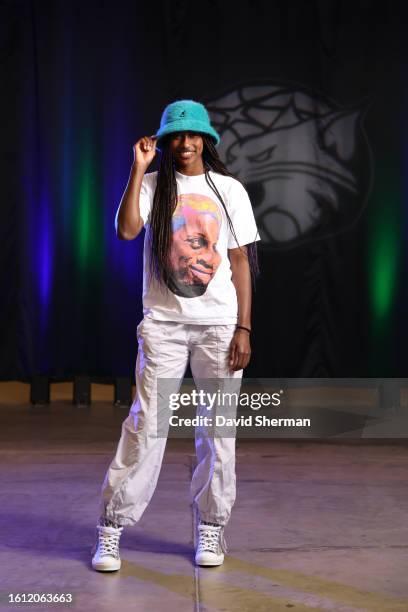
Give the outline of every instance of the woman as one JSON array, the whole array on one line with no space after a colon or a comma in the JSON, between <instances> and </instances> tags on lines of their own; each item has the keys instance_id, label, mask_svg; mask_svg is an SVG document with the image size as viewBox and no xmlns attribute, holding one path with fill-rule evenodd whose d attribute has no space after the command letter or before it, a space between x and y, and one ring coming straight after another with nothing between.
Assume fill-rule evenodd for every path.
<instances>
[{"instance_id":1,"label":"woman","mask_svg":"<svg viewBox=\"0 0 408 612\"><path fill-rule=\"evenodd\" d=\"M227 171L215 150L220 138L211 125L207 111L203 105L192 100L179 100L167 106L162 115L160 128L155 136L141 138L134 146L134 159L129 180L118 209L115 225L118 239L133 240L145 226L143 294L144 318L137 328L138 348L136 367L136 394L128 416L122 424L122 432L115 455L107 471L102 487L97 541L92 562L93 568L100 571L113 571L120 569L119 540L124 526L136 523L149 503L157 483L167 439L169 403L162 400L178 390L189 362L196 385L205 390L239 389L243 371L250 359L251 306L252 282L257 273L256 242L259 237L248 195L242 184ZM235 436L214 436L214 424L195 428L197 463L191 482L191 495L198 518L198 542L195 559L198 565L221 565L226 551L224 528L229 520L236 493L235 460ZM158 150L160 155L158 172L145 173ZM212 416L225 411L219 401L212 409ZM208 406L200 405L196 414L208 415Z\"/></svg>"}]
</instances>

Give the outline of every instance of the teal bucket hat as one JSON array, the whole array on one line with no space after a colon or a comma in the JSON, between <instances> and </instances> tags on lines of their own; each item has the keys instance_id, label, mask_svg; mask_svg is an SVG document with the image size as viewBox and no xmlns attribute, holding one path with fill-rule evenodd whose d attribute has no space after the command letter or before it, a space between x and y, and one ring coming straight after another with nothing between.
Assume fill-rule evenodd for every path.
<instances>
[{"instance_id":1,"label":"teal bucket hat","mask_svg":"<svg viewBox=\"0 0 408 612\"><path fill-rule=\"evenodd\" d=\"M208 113L204 105L196 101L185 99L187 100L178 100L166 106L161 117L160 127L156 134L158 144L163 136L174 132L185 131L197 132L207 134L213 138L215 145L218 145L220 139L219 135L211 125Z\"/></svg>"}]
</instances>

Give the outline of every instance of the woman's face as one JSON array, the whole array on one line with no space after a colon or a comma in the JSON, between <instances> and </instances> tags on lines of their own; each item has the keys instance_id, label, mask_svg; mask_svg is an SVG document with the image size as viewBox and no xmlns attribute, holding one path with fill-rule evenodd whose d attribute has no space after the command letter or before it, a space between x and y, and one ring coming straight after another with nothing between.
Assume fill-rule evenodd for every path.
<instances>
[{"instance_id":1,"label":"woman's face","mask_svg":"<svg viewBox=\"0 0 408 612\"><path fill-rule=\"evenodd\" d=\"M170 136L169 146L176 163L176 167L181 170L200 166L202 163L203 141L202 136L196 132L182 131L180 132L176 132Z\"/></svg>"}]
</instances>

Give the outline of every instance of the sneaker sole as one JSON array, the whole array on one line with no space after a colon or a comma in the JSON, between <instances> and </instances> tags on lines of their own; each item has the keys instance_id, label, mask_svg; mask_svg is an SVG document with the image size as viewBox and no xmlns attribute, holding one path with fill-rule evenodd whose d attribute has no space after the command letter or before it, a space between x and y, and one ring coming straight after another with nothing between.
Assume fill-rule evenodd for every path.
<instances>
[{"instance_id":1,"label":"sneaker sole","mask_svg":"<svg viewBox=\"0 0 408 612\"><path fill-rule=\"evenodd\" d=\"M211 559L202 559L196 558L195 561L196 565L203 566L218 566L223 564L224 560L224 556L215 559L209 560Z\"/></svg>"},{"instance_id":2,"label":"sneaker sole","mask_svg":"<svg viewBox=\"0 0 408 612\"><path fill-rule=\"evenodd\" d=\"M104 572L117 571L120 569L121 565L121 561L120 560L116 562L109 562L109 565L102 562L92 562L92 566L94 570Z\"/></svg>"}]
</instances>

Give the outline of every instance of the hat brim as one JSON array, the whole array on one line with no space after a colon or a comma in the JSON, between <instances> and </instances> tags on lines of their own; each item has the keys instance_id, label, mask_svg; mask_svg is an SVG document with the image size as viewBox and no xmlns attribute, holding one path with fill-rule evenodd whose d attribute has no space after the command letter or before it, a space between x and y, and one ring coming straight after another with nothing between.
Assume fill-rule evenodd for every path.
<instances>
[{"instance_id":1,"label":"hat brim","mask_svg":"<svg viewBox=\"0 0 408 612\"><path fill-rule=\"evenodd\" d=\"M220 136L211 126L206 123L200 121L194 120L180 120L178 121L174 121L164 127L159 129L155 136L157 137L157 144L159 144L161 139L165 136L174 132L189 131L201 133L206 134L213 138L215 145L217 145L220 141Z\"/></svg>"}]
</instances>

